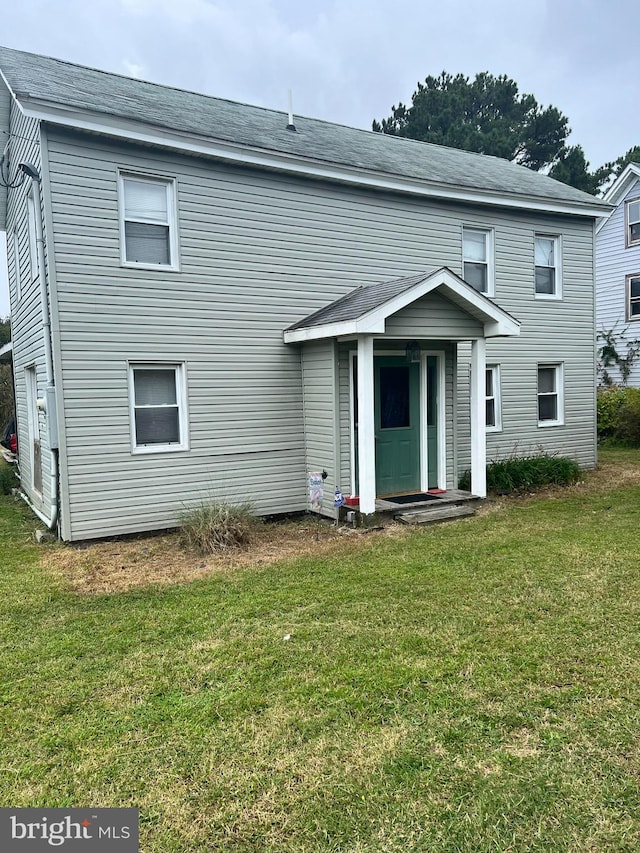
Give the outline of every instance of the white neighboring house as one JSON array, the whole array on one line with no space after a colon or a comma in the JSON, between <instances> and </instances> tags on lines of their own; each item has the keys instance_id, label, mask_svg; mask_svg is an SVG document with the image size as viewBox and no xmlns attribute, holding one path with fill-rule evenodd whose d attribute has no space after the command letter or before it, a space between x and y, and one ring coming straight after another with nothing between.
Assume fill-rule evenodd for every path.
<instances>
[{"instance_id":1,"label":"white neighboring house","mask_svg":"<svg viewBox=\"0 0 640 853\"><path fill-rule=\"evenodd\" d=\"M626 355L628 346L640 337L640 163L629 163L604 196L604 201L616 205L611 215L596 226L596 315L598 332L614 330L618 353L622 356ZM640 386L640 358L632 366L628 381L629 385ZM612 367L607 370L615 382L622 378L616 367Z\"/></svg>"}]
</instances>

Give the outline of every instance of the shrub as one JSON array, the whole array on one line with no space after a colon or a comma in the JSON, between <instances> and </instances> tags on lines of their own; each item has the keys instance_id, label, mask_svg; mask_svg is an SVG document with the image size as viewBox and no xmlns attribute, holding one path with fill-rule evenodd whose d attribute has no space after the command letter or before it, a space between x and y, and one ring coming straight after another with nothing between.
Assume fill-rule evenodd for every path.
<instances>
[{"instance_id":1,"label":"shrub","mask_svg":"<svg viewBox=\"0 0 640 853\"><path fill-rule=\"evenodd\" d=\"M632 387L613 386L598 389L597 402L598 440L605 444L636 447L640 447L640 389Z\"/></svg>"},{"instance_id":2,"label":"shrub","mask_svg":"<svg viewBox=\"0 0 640 853\"><path fill-rule=\"evenodd\" d=\"M180 517L181 537L185 546L206 554L249 544L258 522L254 514L252 505L248 503L234 504L223 501L203 502L196 506L185 510Z\"/></svg>"},{"instance_id":3,"label":"shrub","mask_svg":"<svg viewBox=\"0 0 640 853\"><path fill-rule=\"evenodd\" d=\"M6 463L0 458L0 494L6 495L11 494L11 490L18 485L15 474L15 470L13 466Z\"/></svg>"},{"instance_id":4,"label":"shrub","mask_svg":"<svg viewBox=\"0 0 640 853\"><path fill-rule=\"evenodd\" d=\"M493 462L487 465L487 491L495 493L510 493L546 485L567 485L577 482L581 476L581 469L575 461L567 457L544 454L519 457L512 457L506 460ZM465 471L460 479L459 488L469 491L471 487L470 471Z\"/></svg>"}]
</instances>

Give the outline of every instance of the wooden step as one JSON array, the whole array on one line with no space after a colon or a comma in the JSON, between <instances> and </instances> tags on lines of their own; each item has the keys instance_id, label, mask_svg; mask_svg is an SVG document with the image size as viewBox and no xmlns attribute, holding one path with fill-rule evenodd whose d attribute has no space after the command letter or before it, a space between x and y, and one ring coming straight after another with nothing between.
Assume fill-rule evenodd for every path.
<instances>
[{"instance_id":1,"label":"wooden step","mask_svg":"<svg viewBox=\"0 0 640 853\"><path fill-rule=\"evenodd\" d=\"M396 520L408 524L428 524L456 519L464 517L473 516L475 512L474 508L468 505L453 505L445 506L441 508L424 510L424 509L408 511L400 513L394 516Z\"/></svg>"}]
</instances>

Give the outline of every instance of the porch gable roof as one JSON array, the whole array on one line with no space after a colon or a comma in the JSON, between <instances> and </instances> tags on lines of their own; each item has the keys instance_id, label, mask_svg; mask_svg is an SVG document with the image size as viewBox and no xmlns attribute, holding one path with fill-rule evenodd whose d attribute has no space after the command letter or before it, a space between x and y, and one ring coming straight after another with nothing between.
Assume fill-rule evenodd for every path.
<instances>
[{"instance_id":1,"label":"porch gable roof","mask_svg":"<svg viewBox=\"0 0 640 853\"><path fill-rule=\"evenodd\" d=\"M476 290L449 269L443 267L436 270L358 288L289 327L284 332L284 343L292 343L362 334L384 334L387 318L428 294L436 291L466 312L484 324L484 337L519 336L520 323L489 298Z\"/></svg>"}]
</instances>

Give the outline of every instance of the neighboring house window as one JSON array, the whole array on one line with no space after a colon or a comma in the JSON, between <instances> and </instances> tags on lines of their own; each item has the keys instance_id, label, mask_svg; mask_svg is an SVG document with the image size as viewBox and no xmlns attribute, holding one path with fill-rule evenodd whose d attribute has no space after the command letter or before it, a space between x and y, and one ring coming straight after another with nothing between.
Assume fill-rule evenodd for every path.
<instances>
[{"instance_id":1,"label":"neighboring house window","mask_svg":"<svg viewBox=\"0 0 640 853\"><path fill-rule=\"evenodd\" d=\"M463 227L463 277L467 283L480 292L490 295L493 293L493 246L492 231Z\"/></svg>"},{"instance_id":2,"label":"neighboring house window","mask_svg":"<svg viewBox=\"0 0 640 853\"><path fill-rule=\"evenodd\" d=\"M502 430L501 417L500 378L499 365L489 365L486 369L486 426L488 431L498 431Z\"/></svg>"},{"instance_id":3,"label":"neighboring house window","mask_svg":"<svg viewBox=\"0 0 640 853\"><path fill-rule=\"evenodd\" d=\"M545 426L559 425L563 423L562 364L539 364L538 369L538 426Z\"/></svg>"},{"instance_id":4,"label":"neighboring house window","mask_svg":"<svg viewBox=\"0 0 640 853\"><path fill-rule=\"evenodd\" d=\"M22 296L21 279L20 249L18 233L17 230L13 230L12 239L14 263L15 289L16 289L16 302L20 301Z\"/></svg>"},{"instance_id":5,"label":"neighboring house window","mask_svg":"<svg viewBox=\"0 0 640 853\"><path fill-rule=\"evenodd\" d=\"M132 444L135 452L151 452L163 450L187 449L186 404L186 391L183 364L130 364L130 387L132 418Z\"/></svg>"},{"instance_id":6,"label":"neighboring house window","mask_svg":"<svg viewBox=\"0 0 640 853\"><path fill-rule=\"evenodd\" d=\"M36 214L33 192L32 187L27 194L27 218L29 247L30 269L30 281L35 280L38 274L37 245Z\"/></svg>"},{"instance_id":7,"label":"neighboring house window","mask_svg":"<svg viewBox=\"0 0 640 853\"><path fill-rule=\"evenodd\" d=\"M173 181L121 175L121 221L122 259L124 263L145 266L160 266L177 268L177 244Z\"/></svg>"},{"instance_id":8,"label":"neighboring house window","mask_svg":"<svg viewBox=\"0 0 640 853\"><path fill-rule=\"evenodd\" d=\"M640 244L640 199L626 202L625 208L626 230L626 247Z\"/></svg>"},{"instance_id":9,"label":"neighboring house window","mask_svg":"<svg viewBox=\"0 0 640 853\"><path fill-rule=\"evenodd\" d=\"M536 297L545 298L559 298L561 294L560 255L559 238L553 236L535 235L535 291Z\"/></svg>"},{"instance_id":10,"label":"neighboring house window","mask_svg":"<svg viewBox=\"0 0 640 853\"><path fill-rule=\"evenodd\" d=\"M640 273L626 276L627 306L627 320L640 320Z\"/></svg>"}]
</instances>

